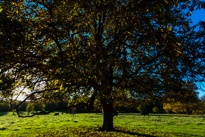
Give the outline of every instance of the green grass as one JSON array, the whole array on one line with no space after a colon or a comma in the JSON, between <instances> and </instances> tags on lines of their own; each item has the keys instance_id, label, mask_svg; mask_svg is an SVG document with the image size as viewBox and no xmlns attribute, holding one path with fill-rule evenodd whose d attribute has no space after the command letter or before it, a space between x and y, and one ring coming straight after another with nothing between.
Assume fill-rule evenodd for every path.
<instances>
[{"instance_id":1,"label":"green grass","mask_svg":"<svg viewBox=\"0 0 205 137\"><path fill-rule=\"evenodd\" d=\"M114 117L114 126L117 131L110 132L106 132L98 131L98 129L102 124L103 121L102 116L100 113L96 115L95 113L89 114L77 114L73 117L72 115L68 114L61 114L58 116L54 116L54 112L48 115L44 115L36 116L29 118L20 118L12 112L6 113L1 111L0 116L0 137L18 136L33 137L53 136L57 137L78 136L114 136L148 136L146 137L159 136L177 137L179 136L183 137L190 136L198 136L205 137L205 116L193 115L189 116L185 115L172 115L164 114L160 115L151 114L150 117L146 116L141 116L140 114L130 113L121 113L116 117ZM27 114L26 112L22 112L22 114Z\"/></svg>"}]
</instances>

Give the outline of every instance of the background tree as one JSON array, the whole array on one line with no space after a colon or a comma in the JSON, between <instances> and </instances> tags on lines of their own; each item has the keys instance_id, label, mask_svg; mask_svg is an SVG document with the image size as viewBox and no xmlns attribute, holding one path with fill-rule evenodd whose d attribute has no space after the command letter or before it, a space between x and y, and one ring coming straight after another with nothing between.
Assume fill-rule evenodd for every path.
<instances>
[{"instance_id":1,"label":"background tree","mask_svg":"<svg viewBox=\"0 0 205 137\"><path fill-rule=\"evenodd\" d=\"M34 104L33 103L29 103L26 108L27 113L28 111L28 116L30 112L34 111Z\"/></svg>"},{"instance_id":2,"label":"background tree","mask_svg":"<svg viewBox=\"0 0 205 137\"><path fill-rule=\"evenodd\" d=\"M171 113L173 108L171 102L170 104L170 99L168 99L169 101L169 103L163 103L163 108L167 113Z\"/></svg>"},{"instance_id":3,"label":"background tree","mask_svg":"<svg viewBox=\"0 0 205 137\"><path fill-rule=\"evenodd\" d=\"M1 104L0 102L0 111L2 112L6 111L10 111L10 104L6 102L2 102Z\"/></svg>"},{"instance_id":4,"label":"background tree","mask_svg":"<svg viewBox=\"0 0 205 137\"><path fill-rule=\"evenodd\" d=\"M159 108L158 107L154 107L152 110L154 111L152 112L158 113L159 112Z\"/></svg>"},{"instance_id":5,"label":"background tree","mask_svg":"<svg viewBox=\"0 0 205 137\"><path fill-rule=\"evenodd\" d=\"M140 105L136 108L141 112L143 112L147 111L146 106L144 105Z\"/></svg>"},{"instance_id":6,"label":"background tree","mask_svg":"<svg viewBox=\"0 0 205 137\"><path fill-rule=\"evenodd\" d=\"M198 102L193 104L192 108L192 112L196 114L205 114L205 110L204 112L205 108L205 106L203 102L199 100Z\"/></svg>"},{"instance_id":7,"label":"background tree","mask_svg":"<svg viewBox=\"0 0 205 137\"><path fill-rule=\"evenodd\" d=\"M156 0L152 1L146 0L114 0L100 1L86 0L88 1L62 0L58 1L54 0L39 0L10 2L3 1L1 15L7 23L1 23L1 36L2 40L0 64L1 71L0 75L4 75L8 70L12 69L10 75L14 78L9 87L14 87L15 85L27 87L31 90L31 94L22 102L31 97L33 100L50 101L68 101L70 98L79 104L86 104L88 109L92 109L94 101L98 99L102 105L103 115L103 121L102 130L113 130L113 107L116 102L129 98L137 100L141 100L149 98L155 100L162 101L168 98L184 99L183 93L192 92L188 90L182 90L185 83L183 79L186 77L196 80L198 75L193 74L200 74L200 77L204 77L203 60L200 61L202 48L202 44L195 41L199 36L195 34L189 25L190 21L188 18L193 10L199 7L200 3L195 0L191 1L177 0L162 1ZM182 96L178 96L178 91L181 91ZM14 92L6 91L8 95Z\"/></svg>"},{"instance_id":8,"label":"background tree","mask_svg":"<svg viewBox=\"0 0 205 137\"><path fill-rule=\"evenodd\" d=\"M204 95L202 96L201 97L201 101L205 103L205 95Z\"/></svg>"},{"instance_id":9,"label":"background tree","mask_svg":"<svg viewBox=\"0 0 205 137\"><path fill-rule=\"evenodd\" d=\"M177 113L182 112L187 112L185 113L190 114L192 110L195 106L195 103L196 105L198 101L199 103L199 101L197 94L199 93L195 91L199 88L197 88L196 84L193 84L195 83L184 81L186 82L184 82L182 87L179 92L171 95L176 97L174 98L176 99L172 99L168 98L167 101L168 102L164 104L164 109L168 111L168 110L172 110L172 111Z\"/></svg>"},{"instance_id":10,"label":"background tree","mask_svg":"<svg viewBox=\"0 0 205 137\"><path fill-rule=\"evenodd\" d=\"M45 105L43 102L36 102L32 105L34 106L34 111L38 112L39 111L44 111L46 106Z\"/></svg>"}]
</instances>

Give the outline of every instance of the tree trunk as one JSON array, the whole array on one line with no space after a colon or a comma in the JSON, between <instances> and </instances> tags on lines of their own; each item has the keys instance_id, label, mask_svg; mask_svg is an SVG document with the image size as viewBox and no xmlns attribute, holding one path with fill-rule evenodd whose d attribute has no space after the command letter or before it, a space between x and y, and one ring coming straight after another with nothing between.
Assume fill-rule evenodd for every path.
<instances>
[{"instance_id":1,"label":"tree trunk","mask_svg":"<svg viewBox=\"0 0 205 137\"><path fill-rule=\"evenodd\" d=\"M188 107L187 110L187 114L190 115L190 112Z\"/></svg>"},{"instance_id":2,"label":"tree trunk","mask_svg":"<svg viewBox=\"0 0 205 137\"><path fill-rule=\"evenodd\" d=\"M103 115L103 125L101 130L106 131L113 131L114 130L113 125L113 103L109 102L110 103L104 102L103 105L103 109L102 107L103 113L102 111Z\"/></svg>"}]
</instances>

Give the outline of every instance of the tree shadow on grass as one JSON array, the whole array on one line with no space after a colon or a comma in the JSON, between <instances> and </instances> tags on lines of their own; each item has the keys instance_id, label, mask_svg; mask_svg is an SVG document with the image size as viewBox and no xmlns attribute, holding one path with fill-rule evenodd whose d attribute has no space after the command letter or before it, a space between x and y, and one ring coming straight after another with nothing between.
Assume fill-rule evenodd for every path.
<instances>
[{"instance_id":1,"label":"tree shadow on grass","mask_svg":"<svg viewBox=\"0 0 205 137\"><path fill-rule=\"evenodd\" d=\"M117 127L115 127L113 131L113 132L126 133L124 134L134 135L135 137L135 135L139 136L148 137L157 137L155 136L149 135L137 133L135 132L127 131L123 129L121 129ZM98 131L102 131L100 127L98 130Z\"/></svg>"},{"instance_id":2,"label":"tree shadow on grass","mask_svg":"<svg viewBox=\"0 0 205 137\"><path fill-rule=\"evenodd\" d=\"M116 132L123 133L131 135L134 135L146 137L157 137L157 136L142 134L138 133L129 131L125 131L124 129L120 129L120 127L118 130L118 126L117 129L116 127L114 131ZM177 133L177 134L172 133L172 135L175 134L174 135L183 137L184 136L194 136L192 137L197 136L199 136L194 134L181 133ZM168 135L169 135L168 131L167 134Z\"/></svg>"},{"instance_id":3,"label":"tree shadow on grass","mask_svg":"<svg viewBox=\"0 0 205 137\"><path fill-rule=\"evenodd\" d=\"M194 115L180 114L160 114L156 115L153 116L163 116L167 117L167 116L180 117L194 117L192 116L197 117L205 117L205 115L196 115L198 116Z\"/></svg>"},{"instance_id":4,"label":"tree shadow on grass","mask_svg":"<svg viewBox=\"0 0 205 137\"><path fill-rule=\"evenodd\" d=\"M126 133L124 134L134 135L146 137L155 137L157 136L147 135L134 132L127 131L119 130L115 129L115 132Z\"/></svg>"},{"instance_id":5,"label":"tree shadow on grass","mask_svg":"<svg viewBox=\"0 0 205 137\"><path fill-rule=\"evenodd\" d=\"M8 128L3 128L5 127L1 128L0 129L1 130L6 130Z\"/></svg>"}]
</instances>

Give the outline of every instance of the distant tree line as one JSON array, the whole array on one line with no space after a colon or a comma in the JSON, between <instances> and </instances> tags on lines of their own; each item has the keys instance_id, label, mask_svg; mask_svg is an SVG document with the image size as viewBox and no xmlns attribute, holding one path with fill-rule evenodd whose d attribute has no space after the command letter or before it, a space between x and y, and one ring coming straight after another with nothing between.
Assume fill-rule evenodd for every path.
<instances>
[{"instance_id":1,"label":"distant tree line","mask_svg":"<svg viewBox=\"0 0 205 137\"><path fill-rule=\"evenodd\" d=\"M201 97L201 99L197 98L194 102L184 103L183 103L179 101L175 101L173 100L167 103L161 102L156 102L152 100L148 99L137 103L133 105L122 105L116 104L114 107L114 111L124 113L139 113L143 112L156 113L167 113L196 114L205 114L205 95ZM25 102L17 109L20 111L28 111L28 115L31 112L43 111L47 111L60 107L67 107L68 103L66 102L51 102L47 103L37 102L33 103L29 102ZM103 109L99 106L94 106L94 109L90 111L86 110L86 106L80 106L76 108L75 108L75 112L80 113L87 113L85 112L94 113L101 113ZM12 107L15 107L19 102L20 101L15 101L12 106L9 103L3 102L0 103L0 112L11 111L12 111ZM72 108L73 109L59 110L60 111L67 113L73 113L74 109Z\"/></svg>"},{"instance_id":2,"label":"distant tree line","mask_svg":"<svg viewBox=\"0 0 205 137\"><path fill-rule=\"evenodd\" d=\"M62 107L66 107L67 105L67 103L65 102L51 102L49 103L43 103L45 106L45 111L51 110L55 108ZM10 103L5 102L1 102L0 105L0 112L11 111L12 111L13 107L15 107L19 102L20 101L16 101L11 104L13 105L8 104ZM36 108L40 106L36 104L42 104L39 102L32 103L30 102L25 102L17 109L20 111L26 111L26 109L29 104L34 104L32 105L36 106ZM34 111L36 111L35 109Z\"/></svg>"}]
</instances>

